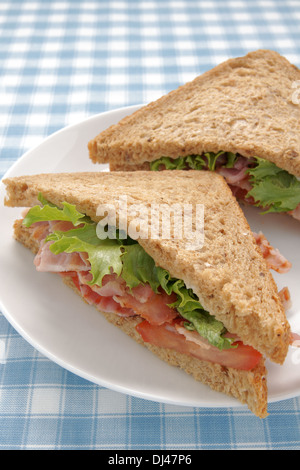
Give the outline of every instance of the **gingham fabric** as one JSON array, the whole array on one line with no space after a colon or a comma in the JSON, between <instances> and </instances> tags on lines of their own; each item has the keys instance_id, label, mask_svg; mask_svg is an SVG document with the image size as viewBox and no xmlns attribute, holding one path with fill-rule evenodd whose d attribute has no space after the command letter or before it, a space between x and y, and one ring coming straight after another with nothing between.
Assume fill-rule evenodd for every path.
<instances>
[{"instance_id":1,"label":"gingham fabric","mask_svg":"<svg viewBox=\"0 0 300 470\"><path fill-rule=\"evenodd\" d=\"M258 48L275 49L300 67L300 0L172 0L44 1L0 0L0 171L1 177L21 155L58 129L104 111L153 100L230 57L240 56ZM298 398L271 404L269 418L259 420L244 408L190 408L157 403L124 395L86 381L65 370L40 354L17 333L0 313L0 449L95 449L100 450L161 449L300 449L300 403Z\"/></svg>"}]
</instances>

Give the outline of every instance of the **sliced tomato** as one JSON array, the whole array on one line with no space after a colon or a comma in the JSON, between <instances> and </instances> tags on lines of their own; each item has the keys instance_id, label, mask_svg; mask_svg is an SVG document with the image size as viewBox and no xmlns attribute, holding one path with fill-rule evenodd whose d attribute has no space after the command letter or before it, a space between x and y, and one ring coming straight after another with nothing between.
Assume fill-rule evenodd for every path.
<instances>
[{"instance_id":1,"label":"sliced tomato","mask_svg":"<svg viewBox=\"0 0 300 470\"><path fill-rule=\"evenodd\" d=\"M137 325L136 329L144 341L153 345L164 348L169 349L195 357L202 360L211 362L241 370L251 370L256 366L262 357L260 353L250 346L245 345L239 341L236 342L237 347L221 351L212 345L209 349L204 348L193 342L186 340L185 335L178 333L173 324L154 325L145 320Z\"/></svg>"}]
</instances>

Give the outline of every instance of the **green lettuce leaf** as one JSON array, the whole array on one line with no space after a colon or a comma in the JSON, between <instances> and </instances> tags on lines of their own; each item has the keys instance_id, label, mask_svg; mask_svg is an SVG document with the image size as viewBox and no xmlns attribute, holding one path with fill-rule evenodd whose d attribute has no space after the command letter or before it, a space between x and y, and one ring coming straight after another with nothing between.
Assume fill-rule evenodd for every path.
<instances>
[{"instance_id":1,"label":"green lettuce leaf","mask_svg":"<svg viewBox=\"0 0 300 470\"><path fill-rule=\"evenodd\" d=\"M191 155L184 157L179 157L175 159L168 157L162 157L150 163L150 169L154 171L158 171L162 166L167 170L180 170L191 169L196 170L209 169L210 171L214 171L216 166L217 161L220 156L226 154L227 161L224 165L225 167L232 168L238 156L230 152L219 151L218 153L211 152L207 152L202 155Z\"/></svg>"},{"instance_id":2,"label":"green lettuce leaf","mask_svg":"<svg viewBox=\"0 0 300 470\"><path fill-rule=\"evenodd\" d=\"M220 155L225 154L223 153L225 152L221 151L216 154L212 152L206 153L204 155L207 159L208 165L208 169L211 171L215 171L215 168L217 160Z\"/></svg>"},{"instance_id":3,"label":"green lettuce leaf","mask_svg":"<svg viewBox=\"0 0 300 470\"><path fill-rule=\"evenodd\" d=\"M291 211L297 207L300 203L300 183L297 178L286 171L279 168L273 163L260 158L256 157L257 164L255 167L248 170L250 177L250 181L252 185L252 189L248 192L247 197L253 197L257 206L266 208L265 213L272 212L286 212Z\"/></svg>"},{"instance_id":4,"label":"green lettuce leaf","mask_svg":"<svg viewBox=\"0 0 300 470\"><path fill-rule=\"evenodd\" d=\"M279 168L273 163L269 161L258 157L254 157L256 160L255 165L247 170L250 176L250 181L252 185L252 189L247 193L246 197L251 197L255 200L256 205L265 209L264 213L273 212L288 212L294 210L300 203L300 182L297 178L286 171ZM177 169L186 169L201 170L206 169L211 171L215 171L218 158L222 155L226 155L227 159L223 166L227 168L233 168L238 157L235 153L219 151L218 153L208 152L201 155L192 155L175 159L164 157L150 163L150 170L159 170L162 166L166 169L170 170Z\"/></svg>"},{"instance_id":5,"label":"green lettuce leaf","mask_svg":"<svg viewBox=\"0 0 300 470\"><path fill-rule=\"evenodd\" d=\"M120 276L123 266L121 258L122 254L122 246L115 240L107 239L101 240L97 237L96 228L96 224L92 224L65 232L56 231L47 237L47 241L53 241L49 248L53 254L82 252L87 253L88 259L91 265L91 270L92 278L91 285L96 284L101 286L103 278L106 274L114 273Z\"/></svg>"},{"instance_id":6,"label":"green lettuce leaf","mask_svg":"<svg viewBox=\"0 0 300 470\"><path fill-rule=\"evenodd\" d=\"M262 181L265 177L278 175L282 170L273 163L267 160L257 157L255 157L256 163L254 167L249 169L248 172L251 177L251 181L253 179L257 181Z\"/></svg>"},{"instance_id":7,"label":"green lettuce leaf","mask_svg":"<svg viewBox=\"0 0 300 470\"><path fill-rule=\"evenodd\" d=\"M195 170L201 170L206 167L207 163L203 156L201 155L189 155L191 156L184 157L184 161L187 168Z\"/></svg>"},{"instance_id":8,"label":"green lettuce leaf","mask_svg":"<svg viewBox=\"0 0 300 470\"><path fill-rule=\"evenodd\" d=\"M136 287L141 284L149 283L153 291L157 292L160 285L157 273L157 268L154 261L138 243L136 243L125 247L122 256L123 269L122 272L122 277L130 288Z\"/></svg>"},{"instance_id":9,"label":"green lettuce leaf","mask_svg":"<svg viewBox=\"0 0 300 470\"><path fill-rule=\"evenodd\" d=\"M192 290L187 288L182 280L172 278L168 272L161 268L157 268L160 284L167 294L171 295L174 292L177 296L177 301L169 306L177 309L181 316L189 322L184 325L188 330L196 330L203 338L207 339L209 343L221 350L237 347L231 344L235 341L231 338L223 337L227 331L221 322L203 308L199 301L198 297L194 294Z\"/></svg>"},{"instance_id":10,"label":"green lettuce leaf","mask_svg":"<svg viewBox=\"0 0 300 470\"><path fill-rule=\"evenodd\" d=\"M37 222L46 221L51 221L55 220L72 222L74 226L76 226L82 223L86 223L91 220L83 214L78 211L75 206L66 202L63 202L63 208L61 209L54 205L49 203L40 193L38 199L45 205L41 206L37 205L31 208L28 212L23 221L23 223L26 227L30 227L33 223Z\"/></svg>"},{"instance_id":11,"label":"green lettuce leaf","mask_svg":"<svg viewBox=\"0 0 300 470\"><path fill-rule=\"evenodd\" d=\"M172 170L176 169L177 170L182 170L187 168L185 157L179 157L175 159L174 159L167 157L161 157L161 158L153 162L151 162L150 167L152 171L158 171L162 165L164 166L166 170Z\"/></svg>"},{"instance_id":12,"label":"green lettuce leaf","mask_svg":"<svg viewBox=\"0 0 300 470\"><path fill-rule=\"evenodd\" d=\"M233 168L236 161L238 157L239 156L231 152L227 152L227 161L226 165L223 165L227 168Z\"/></svg>"},{"instance_id":13,"label":"green lettuce leaf","mask_svg":"<svg viewBox=\"0 0 300 470\"><path fill-rule=\"evenodd\" d=\"M224 327L224 325L213 316L204 310L197 310L183 314L179 309L180 314L190 323L185 323L185 328L189 330L196 330L202 337L207 339L209 343L215 346L220 350L235 348L238 346L233 344L235 340L231 338L224 337L224 335L227 331Z\"/></svg>"}]
</instances>

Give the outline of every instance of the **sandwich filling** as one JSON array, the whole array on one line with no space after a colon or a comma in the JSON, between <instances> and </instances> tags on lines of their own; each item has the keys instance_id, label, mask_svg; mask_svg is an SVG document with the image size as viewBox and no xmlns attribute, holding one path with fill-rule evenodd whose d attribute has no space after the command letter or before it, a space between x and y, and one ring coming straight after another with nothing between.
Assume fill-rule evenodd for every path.
<instances>
[{"instance_id":1,"label":"sandwich filling","mask_svg":"<svg viewBox=\"0 0 300 470\"><path fill-rule=\"evenodd\" d=\"M274 212L287 212L296 219L300 220L300 181L288 172L279 168L273 163L269 161L258 157L246 158L238 154L220 151L219 153L208 152L201 155L191 155L174 159L167 157L163 157L155 161L150 163L150 170L174 169L181 170L206 170L215 171L223 176L231 188L233 193L239 200L247 202L249 204L261 207L265 213Z\"/></svg>"},{"instance_id":2,"label":"sandwich filling","mask_svg":"<svg viewBox=\"0 0 300 470\"><path fill-rule=\"evenodd\" d=\"M97 236L97 224L84 214L78 212L75 206L64 202L60 208L50 203L39 194L41 204L28 209L22 223L29 231L38 248L34 261L37 270L43 272L56 272L72 281L74 286L87 303L93 305L100 311L115 314L123 318L139 317L136 329L144 342L157 346L170 349L228 367L244 370L250 370L257 365L261 358L261 354L250 346L244 344L236 335L230 334L221 322L203 308L198 298L191 289L187 288L182 280L173 278L168 271L158 266L138 242L129 238L101 239ZM286 272L290 266L287 260L271 247L263 235L259 234L255 236L260 246L264 248L264 255L271 266L279 272ZM289 301L288 291L284 290L281 295L282 300Z\"/></svg>"}]
</instances>

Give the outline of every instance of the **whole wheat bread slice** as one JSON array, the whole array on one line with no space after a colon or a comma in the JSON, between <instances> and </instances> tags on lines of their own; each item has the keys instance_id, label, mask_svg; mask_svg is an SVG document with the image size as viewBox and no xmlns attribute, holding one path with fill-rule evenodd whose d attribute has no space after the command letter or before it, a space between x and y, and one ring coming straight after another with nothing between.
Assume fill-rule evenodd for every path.
<instances>
[{"instance_id":1,"label":"whole wheat bread slice","mask_svg":"<svg viewBox=\"0 0 300 470\"><path fill-rule=\"evenodd\" d=\"M147 172L116 172L45 174L4 179L7 189L6 205L25 207L37 204L37 195L41 192L46 199L60 207L64 200L74 205L97 222L101 218L96 215L98 205L116 203L121 195L126 196L128 207L132 204L142 203L148 208L155 203L166 204L190 204L195 215L196 204L203 204L205 213L204 224L205 239L203 248L193 251L186 249L187 239L138 239L139 243L154 260L158 266L168 270L173 277L183 280L188 287L193 289L204 308L219 319L231 333L237 334L245 344L249 344L274 362L283 363L289 346L290 336L290 328L274 280L256 243L246 219L227 185L222 177L211 172L191 171L187 172L180 171ZM128 216L128 224L133 219Z\"/></svg>"},{"instance_id":2,"label":"whole wheat bread slice","mask_svg":"<svg viewBox=\"0 0 300 470\"><path fill-rule=\"evenodd\" d=\"M300 78L300 70L275 51L265 50L258 50L243 57L231 59L206 72L195 79L142 108L101 133L89 142L89 154L93 162L104 163L109 162L111 170L126 170L149 169L149 163L163 156L174 158L179 156L196 155L206 152L226 151L240 154L246 157L257 156L268 160L300 178L300 104L297 104L297 82Z\"/></svg>"}]
</instances>

